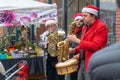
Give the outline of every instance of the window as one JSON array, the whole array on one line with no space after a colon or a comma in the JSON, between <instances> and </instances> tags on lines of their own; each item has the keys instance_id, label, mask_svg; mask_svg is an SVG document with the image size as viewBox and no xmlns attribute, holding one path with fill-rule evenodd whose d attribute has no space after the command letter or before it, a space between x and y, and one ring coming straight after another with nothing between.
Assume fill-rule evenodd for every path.
<instances>
[{"instance_id":1,"label":"window","mask_svg":"<svg viewBox=\"0 0 120 80\"><path fill-rule=\"evenodd\" d=\"M116 39L115 41L116 38L115 37L115 30L116 26L115 28L116 24L115 26L116 18L116 2L115 1L117 0L100 0L100 19L107 25L109 33L108 34L108 45L113 44L111 43L115 43Z\"/></svg>"}]
</instances>

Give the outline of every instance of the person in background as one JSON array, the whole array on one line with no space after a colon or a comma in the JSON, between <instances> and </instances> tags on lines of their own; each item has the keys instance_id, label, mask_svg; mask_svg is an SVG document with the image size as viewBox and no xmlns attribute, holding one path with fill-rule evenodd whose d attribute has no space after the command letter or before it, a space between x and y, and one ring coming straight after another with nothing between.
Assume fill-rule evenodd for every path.
<instances>
[{"instance_id":1,"label":"person in background","mask_svg":"<svg viewBox=\"0 0 120 80\"><path fill-rule=\"evenodd\" d=\"M78 80L87 80L85 78L87 71L88 73L88 68L89 60L94 53L99 50L104 48L105 47L106 47L108 35L108 31L106 26L103 22L98 19L98 12L99 8L95 6L91 5L89 5L87 6L82 9L83 19L85 26L83 26L82 31L81 39L76 37L75 35L68 35L67 38L68 41L74 42L80 45L74 48L69 49L69 52L72 53L78 53L78 55L80 59L80 66L78 74Z\"/></svg>"},{"instance_id":2,"label":"person in background","mask_svg":"<svg viewBox=\"0 0 120 80\"><path fill-rule=\"evenodd\" d=\"M84 25L83 21L83 17L82 13L78 13L74 14L73 18L75 23L74 36L75 34L77 38L81 38L82 30L83 25ZM71 73L70 76L70 80L77 80L77 72L73 72L75 73ZM74 48L79 45L79 44L72 42L71 44L71 48ZM76 54L74 53L75 54L70 54L70 57L72 57Z\"/></svg>"},{"instance_id":3,"label":"person in background","mask_svg":"<svg viewBox=\"0 0 120 80\"><path fill-rule=\"evenodd\" d=\"M46 70L47 80L64 80L64 76L62 76L58 75L56 69L55 65L58 63L57 54L57 47L56 47L58 42L59 42L57 38L58 37L57 34L58 36L57 27L57 22L53 19L49 19L51 20L47 20L45 24L45 25L48 29L49 33L48 37L48 41L46 45L45 43L45 48L46 48L48 53L47 56Z\"/></svg>"}]
</instances>

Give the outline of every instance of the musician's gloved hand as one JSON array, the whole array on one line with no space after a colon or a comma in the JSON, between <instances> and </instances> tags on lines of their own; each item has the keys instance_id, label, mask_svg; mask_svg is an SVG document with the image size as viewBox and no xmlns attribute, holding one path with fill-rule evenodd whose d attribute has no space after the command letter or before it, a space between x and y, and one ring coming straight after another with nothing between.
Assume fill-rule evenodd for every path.
<instances>
[{"instance_id":1,"label":"musician's gloved hand","mask_svg":"<svg viewBox=\"0 0 120 80\"><path fill-rule=\"evenodd\" d=\"M69 48L69 54L74 54L76 52L75 48Z\"/></svg>"},{"instance_id":2,"label":"musician's gloved hand","mask_svg":"<svg viewBox=\"0 0 120 80\"><path fill-rule=\"evenodd\" d=\"M80 54L77 54L73 56L73 58L79 60L79 58Z\"/></svg>"},{"instance_id":3,"label":"musician's gloved hand","mask_svg":"<svg viewBox=\"0 0 120 80\"><path fill-rule=\"evenodd\" d=\"M49 42L46 42L44 45L44 46L45 51L48 47Z\"/></svg>"},{"instance_id":4,"label":"musician's gloved hand","mask_svg":"<svg viewBox=\"0 0 120 80\"><path fill-rule=\"evenodd\" d=\"M80 43L80 39L75 36L77 35L71 34L73 35L68 35L67 37L67 41L74 42L79 44Z\"/></svg>"}]
</instances>

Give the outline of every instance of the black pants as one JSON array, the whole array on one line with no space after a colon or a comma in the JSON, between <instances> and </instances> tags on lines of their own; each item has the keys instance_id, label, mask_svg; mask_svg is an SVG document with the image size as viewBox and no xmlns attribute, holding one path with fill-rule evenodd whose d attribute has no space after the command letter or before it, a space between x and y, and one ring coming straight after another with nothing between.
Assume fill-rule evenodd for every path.
<instances>
[{"instance_id":1,"label":"black pants","mask_svg":"<svg viewBox=\"0 0 120 80\"><path fill-rule=\"evenodd\" d=\"M3 76L0 72L0 80L5 80L5 76Z\"/></svg>"},{"instance_id":2,"label":"black pants","mask_svg":"<svg viewBox=\"0 0 120 80\"><path fill-rule=\"evenodd\" d=\"M48 80L64 80L64 74L63 76L59 76L57 73L55 66L57 62L58 62L57 57L51 57L49 54L47 60L46 70L47 72L46 71L47 79Z\"/></svg>"},{"instance_id":3,"label":"black pants","mask_svg":"<svg viewBox=\"0 0 120 80\"><path fill-rule=\"evenodd\" d=\"M70 80L77 80L77 74L78 76L77 72L78 73L77 71L70 74Z\"/></svg>"}]
</instances>

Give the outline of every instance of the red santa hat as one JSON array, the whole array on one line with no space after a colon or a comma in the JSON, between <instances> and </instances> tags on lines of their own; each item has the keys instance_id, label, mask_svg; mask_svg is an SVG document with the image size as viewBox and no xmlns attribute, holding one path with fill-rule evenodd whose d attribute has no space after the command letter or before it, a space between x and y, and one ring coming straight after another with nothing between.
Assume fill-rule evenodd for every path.
<instances>
[{"instance_id":1,"label":"red santa hat","mask_svg":"<svg viewBox=\"0 0 120 80\"><path fill-rule=\"evenodd\" d=\"M82 12L88 12L93 14L97 16L98 16L98 12L99 8L95 6L91 5L89 5L85 7L82 9Z\"/></svg>"},{"instance_id":2,"label":"red santa hat","mask_svg":"<svg viewBox=\"0 0 120 80\"><path fill-rule=\"evenodd\" d=\"M83 19L83 17L82 13L76 13L73 17L74 20L81 19L79 20Z\"/></svg>"},{"instance_id":3,"label":"red santa hat","mask_svg":"<svg viewBox=\"0 0 120 80\"><path fill-rule=\"evenodd\" d=\"M45 24L46 28L48 25L55 24L56 26L57 22L54 20L56 19L48 19L50 20L46 20Z\"/></svg>"}]
</instances>

